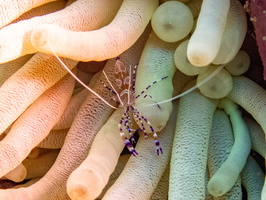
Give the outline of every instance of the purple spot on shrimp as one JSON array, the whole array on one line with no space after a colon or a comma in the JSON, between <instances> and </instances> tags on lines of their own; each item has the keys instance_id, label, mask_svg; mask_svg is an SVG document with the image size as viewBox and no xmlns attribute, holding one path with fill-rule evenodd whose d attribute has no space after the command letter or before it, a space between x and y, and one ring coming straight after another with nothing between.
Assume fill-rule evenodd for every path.
<instances>
[{"instance_id":1,"label":"purple spot on shrimp","mask_svg":"<svg viewBox=\"0 0 266 200\"><path fill-rule=\"evenodd\" d=\"M156 148L157 154L158 155L163 154L162 148L157 148L159 147Z\"/></svg>"},{"instance_id":2,"label":"purple spot on shrimp","mask_svg":"<svg viewBox=\"0 0 266 200\"><path fill-rule=\"evenodd\" d=\"M157 147L161 145L160 144L159 140L155 140L155 144Z\"/></svg>"},{"instance_id":3,"label":"purple spot on shrimp","mask_svg":"<svg viewBox=\"0 0 266 200\"><path fill-rule=\"evenodd\" d=\"M142 118L146 123L147 121L147 119L146 118L142 116Z\"/></svg>"},{"instance_id":4,"label":"purple spot on shrimp","mask_svg":"<svg viewBox=\"0 0 266 200\"><path fill-rule=\"evenodd\" d=\"M147 139L148 137L147 133L145 131L144 133L144 138Z\"/></svg>"},{"instance_id":5,"label":"purple spot on shrimp","mask_svg":"<svg viewBox=\"0 0 266 200\"><path fill-rule=\"evenodd\" d=\"M130 138L131 143L136 143L134 136L132 135Z\"/></svg>"},{"instance_id":6,"label":"purple spot on shrimp","mask_svg":"<svg viewBox=\"0 0 266 200\"><path fill-rule=\"evenodd\" d=\"M138 152L133 148L130 152L133 156L137 156L138 154Z\"/></svg>"},{"instance_id":7,"label":"purple spot on shrimp","mask_svg":"<svg viewBox=\"0 0 266 200\"><path fill-rule=\"evenodd\" d=\"M128 147L132 146L131 145L130 141L127 139L125 142L125 146Z\"/></svg>"}]
</instances>

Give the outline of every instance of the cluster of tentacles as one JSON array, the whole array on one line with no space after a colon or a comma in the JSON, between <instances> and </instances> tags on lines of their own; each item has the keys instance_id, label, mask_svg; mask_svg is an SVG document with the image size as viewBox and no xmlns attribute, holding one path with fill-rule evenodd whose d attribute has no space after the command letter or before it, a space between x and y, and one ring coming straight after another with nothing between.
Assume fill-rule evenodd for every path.
<instances>
[{"instance_id":1,"label":"cluster of tentacles","mask_svg":"<svg viewBox=\"0 0 266 200\"><path fill-rule=\"evenodd\" d=\"M246 17L243 7L238 0L184 0L180 1L138 0L41 0L13 1L3 0L1 4L0 35L0 181L0 199L15 200L65 200L114 199L147 200L186 199L190 200L215 199L261 199L266 199L265 176L266 134L266 98L265 83L262 79L263 69L254 40L249 34L252 28L247 28ZM116 85L115 66L117 55L129 72L139 62L134 92L141 95L133 102L136 109L145 116L144 122L136 115L128 115L125 121L130 119L132 130L147 130L148 138L140 131L136 146L137 156L130 156L119 133L118 126L128 125L128 121L118 124L125 111L114 99L111 93L101 82ZM157 133L155 139L159 139L164 154L157 155L152 133ZM95 93L88 91L68 73L65 66Z\"/></svg>"}]
</instances>

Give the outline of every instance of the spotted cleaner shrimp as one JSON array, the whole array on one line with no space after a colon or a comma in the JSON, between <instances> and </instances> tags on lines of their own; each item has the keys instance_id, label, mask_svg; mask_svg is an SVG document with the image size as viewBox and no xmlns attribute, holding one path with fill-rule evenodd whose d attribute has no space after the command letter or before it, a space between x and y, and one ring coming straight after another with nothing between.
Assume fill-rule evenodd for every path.
<instances>
[{"instance_id":1,"label":"spotted cleaner shrimp","mask_svg":"<svg viewBox=\"0 0 266 200\"><path fill-rule=\"evenodd\" d=\"M138 65L135 65L131 73L131 66L129 72L127 70L125 66L122 62L118 56L116 62L114 68L116 80L115 80L118 90L112 85L105 72L103 70L103 73L107 81L110 86L104 83L104 81L100 80L104 87L108 89L112 93L116 96L112 99L120 103L118 106L124 108L124 112L121 118L118 123L118 127L121 137L130 153L134 156L138 155L138 153L133 146L133 143L135 143L134 132L139 131L144 132L144 137L147 139L148 135L146 131L145 125L147 125L152 133L155 143L157 156L163 153L158 136L148 119L142 114L138 110L135 106L135 100L139 98L143 95L143 98L149 97L149 98L153 99L151 95L145 93L151 86L167 78L169 76L165 76L158 80L154 81L146 87L147 88L139 93L141 94L135 94L135 90L136 72ZM54 55L65 69L84 87L95 95L99 98L106 104L113 109L117 109L89 87L80 80L63 62L54 51L51 44L48 42L51 49ZM142 127L136 130L131 127L132 123L130 115L132 113L137 123L139 122ZM161 109L160 105L153 100L158 109ZM125 129L129 135L129 137L126 136ZM116 92L119 90L121 92Z\"/></svg>"},{"instance_id":2,"label":"spotted cleaner shrimp","mask_svg":"<svg viewBox=\"0 0 266 200\"><path fill-rule=\"evenodd\" d=\"M140 94L135 94L135 90L136 70L139 65L135 65L131 76L131 66L129 72L127 71L125 66L121 61L119 57L117 57L115 65L115 69L116 85L120 89L120 93L117 92L114 87L108 79L104 71L103 72L111 87L111 88L106 85L103 81L101 81L106 88L115 95L116 95L119 103L119 106L124 108L124 113L121 118L119 122L118 126L120 133L120 135L123 140L125 145L133 156L138 155L138 153L132 145L135 141L133 134L133 131L137 131L130 127L131 123L130 111L134 115L135 120L141 124L141 128L136 130L144 132L144 137L147 138L148 136L144 124L147 124L149 128L152 133L155 143L157 155L162 154L163 152L158 139L158 136L148 119L141 113L138 110L135 106L135 100L143 95L143 99L147 97L152 98L151 95L145 93L151 86L155 84L159 81L166 79L168 76L163 77L157 81L152 82L151 84L147 86L145 90L141 91ZM127 130L130 138L126 137L124 130ZM154 101L158 108L161 109L161 107Z\"/></svg>"}]
</instances>

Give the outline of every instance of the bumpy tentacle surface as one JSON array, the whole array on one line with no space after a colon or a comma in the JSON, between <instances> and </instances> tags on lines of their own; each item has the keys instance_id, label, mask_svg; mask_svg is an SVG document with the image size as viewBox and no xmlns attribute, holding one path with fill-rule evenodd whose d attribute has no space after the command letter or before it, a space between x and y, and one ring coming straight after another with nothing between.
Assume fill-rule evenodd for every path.
<instances>
[{"instance_id":1,"label":"bumpy tentacle surface","mask_svg":"<svg viewBox=\"0 0 266 200\"><path fill-rule=\"evenodd\" d=\"M247 190L248 198L249 199L262 199L261 197L262 189L264 182L263 172L259 165L258 164L252 156L249 156L246 164L241 174L242 183L246 190Z\"/></svg>"},{"instance_id":2,"label":"bumpy tentacle surface","mask_svg":"<svg viewBox=\"0 0 266 200\"><path fill-rule=\"evenodd\" d=\"M82 106L74 121L72 126L68 133L64 144L56 161L53 166L45 176L37 182L31 186L27 188L22 188L14 190L0 191L0 198L7 199L19 199L21 195L27 199L32 200L45 199L49 200L54 199L69 199L69 198L66 192L66 183L67 179L70 174L83 160L86 156L89 150L92 141L95 135L105 122L108 118L112 111L112 109L110 108L95 96L93 94L89 94ZM109 94L101 86L99 82L94 89L99 93L108 98ZM109 64L109 69L114 65L110 60ZM105 70L109 72L108 68Z\"/></svg>"},{"instance_id":3,"label":"bumpy tentacle surface","mask_svg":"<svg viewBox=\"0 0 266 200\"><path fill-rule=\"evenodd\" d=\"M12 21L10 24L20 22L18 21L26 20L30 19L34 17L46 15L50 13L58 11L66 7L66 1L64 0L57 0L40 6L32 9L27 12L23 14L18 18Z\"/></svg>"},{"instance_id":4,"label":"bumpy tentacle surface","mask_svg":"<svg viewBox=\"0 0 266 200\"><path fill-rule=\"evenodd\" d=\"M17 0L11 1L7 1L1 0L1 9L0 7L1 19L0 26L1 28L20 16L21 15L29 10L33 8L55 0L37 0L21 1ZM10 12L11 11L13 12Z\"/></svg>"},{"instance_id":5,"label":"bumpy tentacle surface","mask_svg":"<svg viewBox=\"0 0 266 200\"><path fill-rule=\"evenodd\" d=\"M19 69L33 56L32 54L28 54L12 61L6 63L0 64L0 85L1 85L12 75Z\"/></svg>"},{"instance_id":6,"label":"bumpy tentacle surface","mask_svg":"<svg viewBox=\"0 0 266 200\"><path fill-rule=\"evenodd\" d=\"M137 69L136 86L136 95L135 106L141 114L142 113L147 118L154 127L155 131L159 131L163 129L167 122L172 111L172 103L170 102L160 105L160 109L156 103L172 97L173 89L172 79L176 70L176 68L173 61L174 51L178 44L179 43L167 43L162 41L152 32L146 44L141 57L139 65ZM144 128L150 133L149 127ZM146 106L149 104L155 104L151 106ZM148 94L153 98L149 98ZM162 80L165 76L166 78ZM156 92L159 90L161 92Z\"/></svg>"},{"instance_id":7,"label":"bumpy tentacle surface","mask_svg":"<svg viewBox=\"0 0 266 200\"><path fill-rule=\"evenodd\" d=\"M49 149L61 149L64 143L65 138L69 130L70 129L60 129L58 130L51 130L47 136L37 145L37 147Z\"/></svg>"},{"instance_id":8,"label":"bumpy tentacle surface","mask_svg":"<svg viewBox=\"0 0 266 200\"><path fill-rule=\"evenodd\" d=\"M260 125L265 133L266 133L266 125L265 121L266 115L266 91L261 87L253 81L243 76L238 76L240 77L233 77L233 88L231 92L229 93L228 98L240 105L242 107L251 114L254 118Z\"/></svg>"},{"instance_id":9,"label":"bumpy tentacle surface","mask_svg":"<svg viewBox=\"0 0 266 200\"><path fill-rule=\"evenodd\" d=\"M265 158L266 156L266 144L264 140L265 140L265 134L260 125L254 120L246 117L247 118L244 118L245 121L249 130L251 141L251 148Z\"/></svg>"},{"instance_id":10,"label":"bumpy tentacle surface","mask_svg":"<svg viewBox=\"0 0 266 200\"><path fill-rule=\"evenodd\" d=\"M216 110L214 114L211 132L210 136L210 140L208 154L208 167L210 175L210 177L212 177L222 165L228 157L232 148L234 142L233 131L230 122L229 118L224 111L220 110ZM234 199L242 199L241 182L240 178L239 176L236 182L232 188L228 192L221 196L215 198L218 200L229 199L233 200Z\"/></svg>"},{"instance_id":11,"label":"bumpy tentacle surface","mask_svg":"<svg viewBox=\"0 0 266 200\"><path fill-rule=\"evenodd\" d=\"M4 175L23 161L30 152L40 141L46 137L54 125L56 121L60 118L69 100L74 87L74 79L69 75L65 77L42 95L25 111L13 125L7 136L0 142L0 158L1 162L0 173L0 177Z\"/></svg>"},{"instance_id":12,"label":"bumpy tentacle surface","mask_svg":"<svg viewBox=\"0 0 266 200\"><path fill-rule=\"evenodd\" d=\"M52 56L47 54L37 53L21 68L14 74L1 86L0 91L0 134L20 115L25 111L27 107L31 104L45 91L51 87L62 78L66 75L66 71L61 67L59 62ZM78 62L72 60L64 59L67 65L72 69Z\"/></svg>"},{"instance_id":13,"label":"bumpy tentacle surface","mask_svg":"<svg viewBox=\"0 0 266 200\"><path fill-rule=\"evenodd\" d=\"M30 35L33 29L40 25L47 24L55 24L61 27L75 31L87 31L97 29L102 27L110 23L114 17L121 3L121 0L114 1L108 0L101 1L87 0L78 0L68 6L64 9L57 12L52 13L38 17L35 17L28 20L24 20L10 25L1 29L0 34L0 44L1 42L0 51L0 62L6 62L14 59L23 55L33 53L37 51L32 45L30 41ZM102 12L102 10L106 10L106 12Z\"/></svg>"},{"instance_id":14,"label":"bumpy tentacle surface","mask_svg":"<svg viewBox=\"0 0 266 200\"><path fill-rule=\"evenodd\" d=\"M182 97L181 96L176 125L175 136L172 151L172 156L170 168L169 199L205 199L205 176L207 160L207 153L209 136L211 128L212 117L218 102L205 97L197 91L194 91Z\"/></svg>"},{"instance_id":15,"label":"bumpy tentacle surface","mask_svg":"<svg viewBox=\"0 0 266 200\"><path fill-rule=\"evenodd\" d=\"M31 43L38 51L46 53L51 53L48 43L49 40L54 46L55 52L60 56L82 61L99 60L97 61L108 59L117 56L134 44L136 41L144 31L149 22L154 11L158 5L158 0L149 0L145 1L139 0L133 2L130 0L124 0L117 14L112 22L108 25L98 30L86 32L82 32L68 31L57 26L49 25L39 27L32 32L31 39ZM80 51L75 50L80 48Z\"/></svg>"},{"instance_id":16,"label":"bumpy tentacle surface","mask_svg":"<svg viewBox=\"0 0 266 200\"><path fill-rule=\"evenodd\" d=\"M79 109L83 102L86 98L88 94L88 91L84 89L83 90L79 92L73 96L71 98L67 108L65 110L59 121L57 122L53 128L53 130L57 130L70 128L71 125Z\"/></svg>"},{"instance_id":17,"label":"bumpy tentacle surface","mask_svg":"<svg viewBox=\"0 0 266 200\"><path fill-rule=\"evenodd\" d=\"M170 167L170 163L169 163L166 168L156 188L151 196L150 200L168 200L168 196L169 182Z\"/></svg>"}]
</instances>

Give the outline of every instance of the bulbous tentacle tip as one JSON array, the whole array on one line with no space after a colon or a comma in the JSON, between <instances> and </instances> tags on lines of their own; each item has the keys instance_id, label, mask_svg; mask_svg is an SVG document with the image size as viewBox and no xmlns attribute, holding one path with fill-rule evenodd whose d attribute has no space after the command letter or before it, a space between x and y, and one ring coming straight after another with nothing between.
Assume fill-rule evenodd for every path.
<instances>
[{"instance_id":1,"label":"bulbous tentacle tip","mask_svg":"<svg viewBox=\"0 0 266 200\"><path fill-rule=\"evenodd\" d=\"M45 35L46 35L44 31L39 29L35 30L33 30L31 34L31 44L36 48L40 47L41 46L45 46L47 42L45 39Z\"/></svg>"},{"instance_id":2,"label":"bulbous tentacle tip","mask_svg":"<svg viewBox=\"0 0 266 200\"><path fill-rule=\"evenodd\" d=\"M47 24L45 25L41 25L37 27L31 32L31 36L30 40L33 47L38 50L46 51L50 53L51 52L50 48L49 43L54 46L56 46L56 37L54 33L54 31L61 30L63 29L55 25Z\"/></svg>"}]
</instances>

